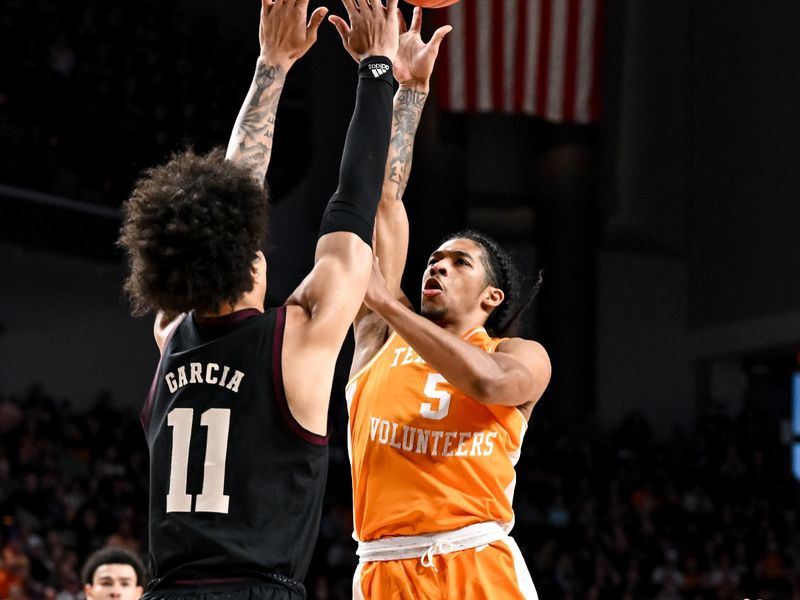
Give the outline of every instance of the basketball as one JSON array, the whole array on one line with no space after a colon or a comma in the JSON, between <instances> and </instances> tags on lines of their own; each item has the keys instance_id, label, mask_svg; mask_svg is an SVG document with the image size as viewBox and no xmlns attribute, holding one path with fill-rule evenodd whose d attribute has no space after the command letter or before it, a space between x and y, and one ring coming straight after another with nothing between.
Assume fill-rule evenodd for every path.
<instances>
[{"instance_id":1,"label":"basketball","mask_svg":"<svg viewBox=\"0 0 800 600\"><path fill-rule=\"evenodd\" d=\"M449 6L455 4L460 0L406 0L407 3L423 8L441 8Z\"/></svg>"}]
</instances>

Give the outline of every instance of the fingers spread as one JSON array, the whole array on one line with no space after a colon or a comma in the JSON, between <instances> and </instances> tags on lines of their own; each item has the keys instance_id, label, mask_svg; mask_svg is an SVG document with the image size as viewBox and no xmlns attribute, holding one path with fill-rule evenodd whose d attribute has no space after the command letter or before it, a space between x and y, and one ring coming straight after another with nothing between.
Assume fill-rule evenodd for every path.
<instances>
[{"instance_id":1,"label":"fingers spread","mask_svg":"<svg viewBox=\"0 0 800 600\"><path fill-rule=\"evenodd\" d=\"M438 51L440 45L445 36L452 31L452 27L448 24L437 29L434 33L431 39L430 43L431 47Z\"/></svg>"},{"instance_id":2,"label":"fingers spread","mask_svg":"<svg viewBox=\"0 0 800 600\"><path fill-rule=\"evenodd\" d=\"M398 7L398 9L397 13L399 26L399 31L401 35L405 33L408 29L406 22L402 13Z\"/></svg>"},{"instance_id":3,"label":"fingers spread","mask_svg":"<svg viewBox=\"0 0 800 600\"><path fill-rule=\"evenodd\" d=\"M352 21L352 16L358 12L359 12L359 8L355 1L356 0L342 0L343 5L344 5L346 10Z\"/></svg>"},{"instance_id":4,"label":"fingers spread","mask_svg":"<svg viewBox=\"0 0 800 600\"><path fill-rule=\"evenodd\" d=\"M328 11L327 7L319 7L313 11L309 20L307 27L307 39L312 42L316 42L318 30Z\"/></svg>"},{"instance_id":5,"label":"fingers spread","mask_svg":"<svg viewBox=\"0 0 800 600\"><path fill-rule=\"evenodd\" d=\"M347 46L347 40L349 36L351 30L348 24L340 17L336 15L329 15L328 20L336 29L342 39L343 43Z\"/></svg>"},{"instance_id":6,"label":"fingers spread","mask_svg":"<svg viewBox=\"0 0 800 600\"><path fill-rule=\"evenodd\" d=\"M411 25L411 31L418 33L421 31L422 11L421 7L415 7L413 13Z\"/></svg>"}]
</instances>

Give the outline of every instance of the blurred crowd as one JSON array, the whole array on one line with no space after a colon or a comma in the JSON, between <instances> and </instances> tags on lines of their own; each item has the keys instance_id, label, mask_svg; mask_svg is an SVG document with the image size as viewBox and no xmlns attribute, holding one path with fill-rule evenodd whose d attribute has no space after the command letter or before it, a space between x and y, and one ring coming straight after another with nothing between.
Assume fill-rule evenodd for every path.
<instances>
[{"instance_id":1,"label":"blurred crowd","mask_svg":"<svg viewBox=\"0 0 800 600\"><path fill-rule=\"evenodd\" d=\"M790 476L788 447L780 443L778 423L750 408L734 418L719 413L703 417L691 431L677 432L667 440L658 442L643 417L631 416L614 432L603 434L590 419L559 427L534 415L518 470L515 536L524 553L541 598L567 600L743 600L787 600L800 597L800 485ZM146 557L147 450L135 411L116 408L109 397L100 397L89 410L77 411L35 387L25 397L0 399L0 600L72 600L81 594L80 565L92 550L109 545L127 548ZM323 524L307 584L310 598L320 600L349 598L352 573L355 566L348 465L342 418L338 418L332 435L331 464Z\"/></svg>"},{"instance_id":2,"label":"blurred crowd","mask_svg":"<svg viewBox=\"0 0 800 600\"><path fill-rule=\"evenodd\" d=\"M0 16L0 135L0 182L117 207L128 194L133 179L143 167L159 163L172 151L190 143L201 151L227 140L238 105L245 93L257 49L257 38L240 40L235 48L220 33L216 23L198 13L190 18L177 12L176 3L153 0L82 1L77 3L63 0L4 0Z\"/></svg>"}]
</instances>

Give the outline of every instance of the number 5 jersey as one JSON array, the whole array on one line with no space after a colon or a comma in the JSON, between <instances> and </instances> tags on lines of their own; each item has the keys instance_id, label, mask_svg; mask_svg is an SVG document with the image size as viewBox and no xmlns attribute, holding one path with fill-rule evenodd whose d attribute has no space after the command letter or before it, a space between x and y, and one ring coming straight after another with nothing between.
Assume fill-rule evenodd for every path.
<instances>
[{"instance_id":1,"label":"number 5 jersey","mask_svg":"<svg viewBox=\"0 0 800 600\"><path fill-rule=\"evenodd\" d=\"M432 368L396 333L392 333L378 354L350 380L346 393L350 417L349 434L353 490L355 537L363 542L389 537L418 535L454 530L480 522L497 522L508 532L513 524L512 498L516 479L514 467L518 459L527 422L516 407L483 404L457 390ZM503 340L491 338L482 327L464 336L465 341L492 353Z\"/></svg>"},{"instance_id":2,"label":"number 5 jersey","mask_svg":"<svg viewBox=\"0 0 800 600\"><path fill-rule=\"evenodd\" d=\"M192 314L185 317L167 342L141 417L150 451L150 483L149 526L151 569L155 578L170 581L273 573L301 581L307 572L318 530L328 462L327 439L304 430L291 416L284 393L281 358L286 309L268 309L266 313L248 309L222 317L201 319Z\"/></svg>"}]
</instances>

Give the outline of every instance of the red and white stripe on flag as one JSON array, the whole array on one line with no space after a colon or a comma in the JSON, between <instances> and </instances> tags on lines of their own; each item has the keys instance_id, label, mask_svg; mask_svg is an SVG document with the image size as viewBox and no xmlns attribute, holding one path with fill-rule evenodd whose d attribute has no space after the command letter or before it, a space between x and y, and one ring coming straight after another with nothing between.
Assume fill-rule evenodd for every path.
<instances>
[{"instance_id":1,"label":"red and white stripe on flag","mask_svg":"<svg viewBox=\"0 0 800 600\"><path fill-rule=\"evenodd\" d=\"M452 6L435 11L439 25L447 23L453 26L453 31L445 40L436 66L440 109L453 112L497 112L530 114L553 122L590 123L599 120L601 109L599 79L604 0L464 0Z\"/></svg>"}]
</instances>

